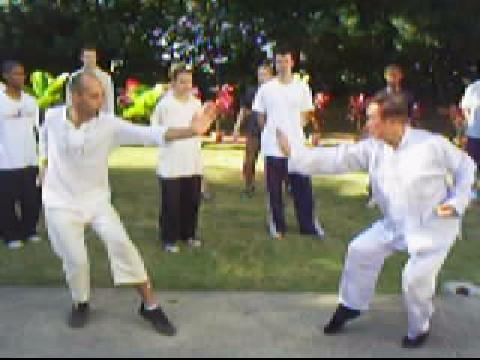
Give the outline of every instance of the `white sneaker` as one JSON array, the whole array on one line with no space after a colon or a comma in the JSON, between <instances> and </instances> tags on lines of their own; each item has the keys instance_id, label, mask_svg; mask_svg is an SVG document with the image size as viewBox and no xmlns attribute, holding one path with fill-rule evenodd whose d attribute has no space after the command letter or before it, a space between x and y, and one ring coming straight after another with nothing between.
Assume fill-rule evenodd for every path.
<instances>
[{"instance_id":1,"label":"white sneaker","mask_svg":"<svg viewBox=\"0 0 480 360\"><path fill-rule=\"evenodd\" d=\"M176 245L165 245L164 250L165 252L173 254L178 254L180 252L180 248Z\"/></svg>"},{"instance_id":2,"label":"white sneaker","mask_svg":"<svg viewBox=\"0 0 480 360\"><path fill-rule=\"evenodd\" d=\"M12 250L16 250L20 249L24 247L24 243L21 241L17 240L15 241L11 241L7 243L7 245L8 249Z\"/></svg>"},{"instance_id":3,"label":"white sneaker","mask_svg":"<svg viewBox=\"0 0 480 360\"><path fill-rule=\"evenodd\" d=\"M472 193L472 200L477 201L475 200L479 200L479 190L473 190Z\"/></svg>"},{"instance_id":4,"label":"white sneaker","mask_svg":"<svg viewBox=\"0 0 480 360\"><path fill-rule=\"evenodd\" d=\"M197 239L189 239L187 243L190 248L201 248L202 246L202 241Z\"/></svg>"},{"instance_id":5,"label":"white sneaker","mask_svg":"<svg viewBox=\"0 0 480 360\"><path fill-rule=\"evenodd\" d=\"M375 209L375 208L377 205L376 201L372 198L371 198L366 205L367 208L370 209Z\"/></svg>"},{"instance_id":6,"label":"white sneaker","mask_svg":"<svg viewBox=\"0 0 480 360\"><path fill-rule=\"evenodd\" d=\"M320 240L324 240L326 236L324 229L318 223L316 226L316 232L315 237Z\"/></svg>"},{"instance_id":7,"label":"white sneaker","mask_svg":"<svg viewBox=\"0 0 480 360\"><path fill-rule=\"evenodd\" d=\"M43 240L42 239L39 235L32 235L34 236L30 236L27 240L28 242L35 243L39 243Z\"/></svg>"}]
</instances>

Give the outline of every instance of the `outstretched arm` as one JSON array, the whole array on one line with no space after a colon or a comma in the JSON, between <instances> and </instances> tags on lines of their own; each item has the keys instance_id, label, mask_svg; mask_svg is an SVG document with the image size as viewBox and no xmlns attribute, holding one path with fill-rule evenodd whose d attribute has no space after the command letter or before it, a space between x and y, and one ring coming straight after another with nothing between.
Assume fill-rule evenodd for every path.
<instances>
[{"instance_id":1,"label":"outstretched arm","mask_svg":"<svg viewBox=\"0 0 480 360\"><path fill-rule=\"evenodd\" d=\"M116 127L116 132L115 145L159 145L168 142L177 140L190 138L202 135L207 132L217 116L217 109L213 103L207 103L202 108L194 117L190 127L178 128L168 128L161 126L138 126L122 120L117 120Z\"/></svg>"},{"instance_id":2,"label":"outstretched arm","mask_svg":"<svg viewBox=\"0 0 480 360\"><path fill-rule=\"evenodd\" d=\"M206 103L199 112L196 113L192 121L191 127L187 128L169 128L165 133L165 141L171 141L198 136L200 136L208 132L212 124L215 120L217 116L217 109L214 103Z\"/></svg>"},{"instance_id":3,"label":"outstretched arm","mask_svg":"<svg viewBox=\"0 0 480 360\"><path fill-rule=\"evenodd\" d=\"M361 172L368 171L370 159L373 149L373 144L369 139L353 145L342 145L334 147L323 147L312 149L301 147L293 148L285 134L277 129L277 137L279 145L282 151L289 159L289 166L291 171L312 175L319 174L335 174L353 172Z\"/></svg>"}]
</instances>

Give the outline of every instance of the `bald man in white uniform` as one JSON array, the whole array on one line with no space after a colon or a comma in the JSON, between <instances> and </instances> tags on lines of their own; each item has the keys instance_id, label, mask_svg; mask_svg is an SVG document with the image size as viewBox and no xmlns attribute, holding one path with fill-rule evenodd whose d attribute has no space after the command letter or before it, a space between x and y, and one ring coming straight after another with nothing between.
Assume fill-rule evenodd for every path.
<instances>
[{"instance_id":1,"label":"bald man in white uniform","mask_svg":"<svg viewBox=\"0 0 480 360\"><path fill-rule=\"evenodd\" d=\"M157 302L142 260L137 250L129 238L117 213L111 204L108 177L108 157L112 150L121 145L153 145L197 136L207 131L216 116L215 108L209 104L204 107L193 120L191 127L181 128L146 127L134 125L99 111L103 103L104 93L102 83L94 73L83 72L72 80L72 106L54 109L47 113L41 133L41 149L44 184L43 200L48 228L48 233L54 250L61 259L74 303L69 323L72 328L82 328L88 323L90 294L90 279L88 255L85 245L84 232L86 226L91 226L105 244L108 252L115 285L133 285L142 297L140 313L144 318L152 323L157 331L164 335L173 336L176 332Z\"/></svg>"}]
</instances>

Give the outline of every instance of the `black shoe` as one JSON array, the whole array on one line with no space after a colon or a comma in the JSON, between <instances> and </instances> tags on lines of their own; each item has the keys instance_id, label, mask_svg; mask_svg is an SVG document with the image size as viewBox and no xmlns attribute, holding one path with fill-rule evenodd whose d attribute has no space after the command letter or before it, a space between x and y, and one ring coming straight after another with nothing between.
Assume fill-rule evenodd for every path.
<instances>
[{"instance_id":1,"label":"black shoe","mask_svg":"<svg viewBox=\"0 0 480 360\"><path fill-rule=\"evenodd\" d=\"M88 303L80 303L76 305L73 305L71 313L68 322L70 328L75 329L79 329L83 328L87 325L89 318L90 312L90 308Z\"/></svg>"},{"instance_id":2,"label":"black shoe","mask_svg":"<svg viewBox=\"0 0 480 360\"><path fill-rule=\"evenodd\" d=\"M171 337L176 335L177 332L175 328L171 323L163 311L160 307L152 310L147 310L142 302L140 310L140 315L146 320L151 322L154 327L160 334Z\"/></svg>"},{"instance_id":3,"label":"black shoe","mask_svg":"<svg viewBox=\"0 0 480 360\"><path fill-rule=\"evenodd\" d=\"M343 305L339 305L333 317L329 323L324 329L324 335L334 335L342 331L344 327L347 322L357 318L361 315L360 311L347 308Z\"/></svg>"},{"instance_id":4,"label":"black shoe","mask_svg":"<svg viewBox=\"0 0 480 360\"><path fill-rule=\"evenodd\" d=\"M423 334L422 334L411 340L408 336L403 338L402 343L402 348L407 349L416 349L420 348L425 345L429 337L430 333L428 332Z\"/></svg>"}]
</instances>

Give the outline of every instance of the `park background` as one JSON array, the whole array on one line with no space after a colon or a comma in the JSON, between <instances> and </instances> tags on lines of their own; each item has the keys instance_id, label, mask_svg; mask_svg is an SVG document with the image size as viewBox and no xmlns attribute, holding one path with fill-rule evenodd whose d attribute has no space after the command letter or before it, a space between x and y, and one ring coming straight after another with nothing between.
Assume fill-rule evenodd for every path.
<instances>
[{"instance_id":1,"label":"park background","mask_svg":"<svg viewBox=\"0 0 480 360\"><path fill-rule=\"evenodd\" d=\"M422 107L425 126L452 136L453 131L447 109L449 105L458 103L466 85L475 79L480 45L480 2L447 0L394 1L380 0L301 0L183 0L135 1L123 0L0 1L0 60L15 59L22 61L30 72L34 72L29 89L38 99L44 109L63 102L65 75L79 67L79 49L86 43L94 43L100 50L102 68L111 71L120 97L128 97L126 104L119 104L118 112L137 122L147 122L149 113L164 89L170 64L182 60L195 66L197 83L205 98L215 97L225 84L231 86L233 99L231 113L219 125L227 131L231 130L239 96L248 84L254 84L256 65L272 56L276 42L287 42L296 46L299 75L307 75L315 93L330 94L332 101L323 113L324 132L332 141L355 136L355 126L348 119L348 98L362 93L371 94L384 86L383 71L385 65L394 62L403 66L407 76L407 87L415 93ZM359 174L314 179L318 211L327 232L325 243L297 236L291 203L288 211L291 234L282 244L268 239L265 224L265 203L262 168L259 163L258 194L253 200L241 200L242 146L237 144L207 144L204 150L207 177L216 198L202 207L200 232L206 247L194 252L185 250L178 257L162 253L157 233L158 193L155 175L156 149L122 148L113 154L110 165L114 204L119 210L134 241L139 247L157 286L164 289L254 290L307 291L336 292L348 241L380 214L365 207L367 177ZM58 285L63 283L60 263L54 256L47 241L12 254L1 247L0 285ZM458 243L441 276L443 281L460 279L480 283L480 275L477 264L480 257L478 211L474 206L465 219L463 240ZM94 286L105 287L111 284L104 248L98 241L89 241ZM382 293L400 292L401 267L407 256L398 254L387 265L379 286Z\"/></svg>"}]
</instances>

